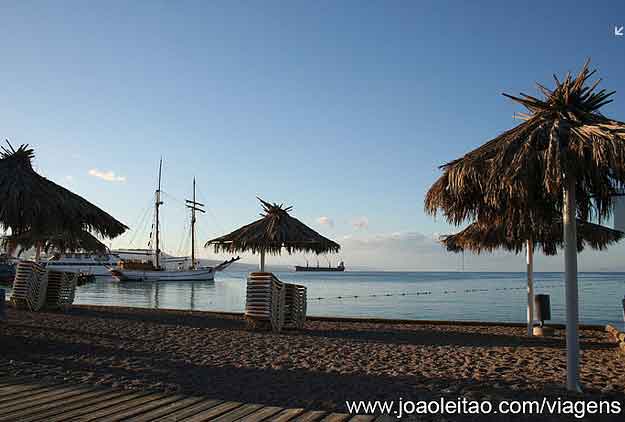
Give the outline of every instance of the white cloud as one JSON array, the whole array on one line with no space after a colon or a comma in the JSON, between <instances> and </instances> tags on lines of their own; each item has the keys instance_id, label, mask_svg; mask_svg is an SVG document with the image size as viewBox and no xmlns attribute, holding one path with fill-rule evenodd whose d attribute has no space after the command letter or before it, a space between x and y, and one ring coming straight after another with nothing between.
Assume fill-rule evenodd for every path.
<instances>
[{"instance_id":1,"label":"white cloud","mask_svg":"<svg viewBox=\"0 0 625 422\"><path fill-rule=\"evenodd\" d=\"M326 225L330 227L334 227L334 222L330 217L324 216L322 216L317 218L317 223L321 225Z\"/></svg>"},{"instance_id":2,"label":"white cloud","mask_svg":"<svg viewBox=\"0 0 625 422\"><path fill-rule=\"evenodd\" d=\"M462 254L448 252L438 240L439 233L424 234L416 232L394 232L381 234L344 236L340 239L341 249L341 259L345 260L347 266L394 270L417 271L457 271L462 269ZM466 271L503 271L522 272L526 271L524 251L518 254L497 250L492 253L475 254L466 252L464 262ZM608 251L595 251L588 248L578 255L578 263L580 271L608 271L619 272L625 270L622 257L625 252L625 242L611 247ZM563 259L560 249L557 256L547 257L536 251L535 260L535 271L554 271L558 272L563 270Z\"/></svg>"},{"instance_id":3,"label":"white cloud","mask_svg":"<svg viewBox=\"0 0 625 422\"><path fill-rule=\"evenodd\" d=\"M361 216L352 220L352 226L357 229L367 229L369 225L369 221L367 217L365 216Z\"/></svg>"},{"instance_id":4,"label":"white cloud","mask_svg":"<svg viewBox=\"0 0 625 422\"><path fill-rule=\"evenodd\" d=\"M69 183L73 182L74 178L72 177L74 176L68 175L64 177L65 181L69 182Z\"/></svg>"},{"instance_id":5,"label":"white cloud","mask_svg":"<svg viewBox=\"0 0 625 422\"><path fill-rule=\"evenodd\" d=\"M348 265L365 267L373 269L402 270L433 270L443 268L453 268L455 264L439 243L432 240L431 236L415 232L394 232L390 233L367 235L354 235L350 237L343 237L340 242L341 246L341 257Z\"/></svg>"},{"instance_id":6,"label":"white cloud","mask_svg":"<svg viewBox=\"0 0 625 422\"><path fill-rule=\"evenodd\" d=\"M97 169L90 169L88 173L91 176L110 182L126 182L126 176L120 176L116 175L113 171L101 171Z\"/></svg>"},{"instance_id":7,"label":"white cloud","mask_svg":"<svg viewBox=\"0 0 625 422\"><path fill-rule=\"evenodd\" d=\"M351 248L356 249L366 249L375 250L376 248L385 249L401 249L409 251L433 252L437 252L441 250L441 245L429 236L416 232L396 232L388 234L379 234L361 237L344 237L344 240L348 241Z\"/></svg>"},{"instance_id":8,"label":"white cloud","mask_svg":"<svg viewBox=\"0 0 625 422\"><path fill-rule=\"evenodd\" d=\"M437 241L438 233L400 232L391 232L380 234L369 234L365 230L356 232L333 238L342 246L338 255L327 255L335 263L342 259L350 270L438 271L461 271L463 267L463 254L449 252ZM516 254L498 250L493 253L483 253L478 255L467 252L464 257L464 266L466 271L498 271L524 273L526 269L524 252ZM625 254L625 241L602 251L585 250L578 255L579 271L604 271L621 272L625 271L625 265L622 258ZM535 261L535 271L554 271L559 272L563 270L563 258L561 252L556 257L546 257L536 250ZM306 258L313 262L318 258L311 254L298 254L292 255L285 254L271 258L269 265L285 265L291 267L296 264L305 265ZM258 255L248 255L245 261L257 265ZM321 264L325 263L326 257L320 255L319 259Z\"/></svg>"}]
</instances>

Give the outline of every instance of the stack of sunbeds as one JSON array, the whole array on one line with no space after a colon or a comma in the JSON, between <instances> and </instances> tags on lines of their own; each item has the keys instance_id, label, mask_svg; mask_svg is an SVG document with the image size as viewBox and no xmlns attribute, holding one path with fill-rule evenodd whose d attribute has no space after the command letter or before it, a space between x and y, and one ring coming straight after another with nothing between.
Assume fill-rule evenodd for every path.
<instances>
[{"instance_id":1,"label":"stack of sunbeds","mask_svg":"<svg viewBox=\"0 0 625 422\"><path fill-rule=\"evenodd\" d=\"M296 284L284 283L285 289L285 308L284 326L287 328L294 328L299 329L303 328L306 316L306 308L307 302L306 287Z\"/></svg>"},{"instance_id":2,"label":"stack of sunbeds","mask_svg":"<svg viewBox=\"0 0 625 422\"><path fill-rule=\"evenodd\" d=\"M306 306L306 287L282 282L272 273L262 272L254 272L249 274L247 282L245 317L249 326L256 328L269 327L275 332L280 332L283 327L292 328L301 328L305 320Z\"/></svg>"},{"instance_id":3,"label":"stack of sunbeds","mask_svg":"<svg viewBox=\"0 0 625 422\"><path fill-rule=\"evenodd\" d=\"M16 272L14 280L11 301L17 309L27 309L33 311L38 311L42 309L45 303L47 286L47 272L43 267L32 261L20 261L16 267Z\"/></svg>"},{"instance_id":4,"label":"stack of sunbeds","mask_svg":"<svg viewBox=\"0 0 625 422\"><path fill-rule=\"evenodd\" d=\"M38 311L44 308L54 309L65 308L72 304L74 300L76 286L78 274L48 270L44 267L32 261L20 261L16 267L16 274L14 280L11 301L16 308L34 311Z\"/></svg>"},{"instance_id":5,"label":"stack of sunbeds","mask_svg":"<svg viewBox=\"0 0 625 422\"><path fill-rule=\"evenodd\" d=\"M46 308L53 309L65 309L72 304L74 300L76 287L79 274L75 273L47 270L47 282L48 280L46 299Z\"/></svg>"}]
</instances>

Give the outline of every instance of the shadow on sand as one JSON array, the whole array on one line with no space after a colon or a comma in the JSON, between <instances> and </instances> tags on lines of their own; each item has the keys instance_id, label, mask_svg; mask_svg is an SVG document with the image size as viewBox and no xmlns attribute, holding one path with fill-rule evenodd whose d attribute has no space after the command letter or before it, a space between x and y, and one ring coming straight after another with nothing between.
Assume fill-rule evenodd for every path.
<instances>
[{"instance_id":1,"label":"shadow on sand","mask_svg":"<svg viewBox=\"0 0 625 422\"><path fill-rule=\"evenodd\" d=\"M219 366L219 362L212 362L204 366L176 359L175 355L162 353L129 351L124 349L83 344L0 335L0 342L3 346L2 360L8 361L13 360L23 365L31 361L36 368L39 376L50 375L77 382L87 379L91 382L101 381L107 385L131 385L137 388L161 388L226 400L247 402L286 407L299 407L346 412L345 400L439 400L442 396L449 400L457 400L460 396L469 394L469 398L520 399L541 399L546 395L554 399L567 394L556 387L549 391L535 391L524 389L497 378L477 380L450 377L428 378L409 376L387 377L356 373L346 374L312 371L301 369L278 369ZM134 367L111 366L108 360L84 359L91 356L111 358L115 361L132 360ZM587 392L585 399L599 396L599 392ZM535 416L525 418L519 416L509 420L536 420ZM613 399L624 400L622 395L612 395ZM508 420L499 416L496 420ZM559 420L550 416L547 420ZM478 420L488 420L482 417Z\"/></svg>"}]
</instances>

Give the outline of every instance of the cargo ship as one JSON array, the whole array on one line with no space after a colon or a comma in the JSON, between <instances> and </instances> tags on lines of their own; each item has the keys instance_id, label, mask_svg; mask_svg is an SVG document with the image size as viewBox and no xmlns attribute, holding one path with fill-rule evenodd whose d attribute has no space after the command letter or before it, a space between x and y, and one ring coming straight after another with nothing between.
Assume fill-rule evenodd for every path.
<instances>
[{"instance_id":1,"label":"cargo ship","mask_svg":"<svg viewBox=\"0 0 625 422\"><path fill-rule=\"evenodd\" d=\"M337 267L327 266L329 267L321 267L317 264L316 268L307 264L306 266L295 266L295 271L298 272L341 272L345 271L344 261L341 261Z\"/></svg>"}]
</instances>

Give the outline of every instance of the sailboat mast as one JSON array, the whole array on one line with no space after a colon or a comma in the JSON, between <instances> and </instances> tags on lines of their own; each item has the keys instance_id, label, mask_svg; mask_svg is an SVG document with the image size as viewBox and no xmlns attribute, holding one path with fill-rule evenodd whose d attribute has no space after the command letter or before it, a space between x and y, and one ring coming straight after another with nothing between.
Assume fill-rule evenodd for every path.
<instances>
[{"instance_id":1,"label":"sailboat mast","mask_svg":"<svg viewBox=\"0 0 625 422\"><path fill-rule=\"evenodd\" d=\"M195 207L191 208L192 215L191 220L191 255L192 269L195 269L196 265L195 262L195 224L196 220L195 213ZM195 187L196 183L193 177L193 202L196 203Z\"/></svg>"},{"instance_id":2,"label":"sailboat mast","mask_svg":"<svg viewBox=\"0 0 625 422\"><path fill-rule=\"evenodd\" d=\"M196 269L195 248L195 232L196 214L196 210L202 213L206 212L201 208L205 205L196 201L196 182L194 177L193 182L193 193L192 200L186 200L186 206L191 209L191 261L192 259L191 269Z\"/></svg>"},{"instance_id":3,"label":"sailboat mast","mask_svg":"<svg viewBox=\"0 0 625 422\"><path fill-rule=\"evenodd\" d=\"M161 184L162 162L162 157L159 163L158 184L157 189L155 193L155 252L155 265L157 269L160 268L160 248L159 241L160 243L159 229L160 231L159 222L159 208L163 203L161 200Z\"/></svg>"}]
</instances>

